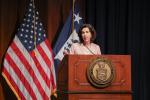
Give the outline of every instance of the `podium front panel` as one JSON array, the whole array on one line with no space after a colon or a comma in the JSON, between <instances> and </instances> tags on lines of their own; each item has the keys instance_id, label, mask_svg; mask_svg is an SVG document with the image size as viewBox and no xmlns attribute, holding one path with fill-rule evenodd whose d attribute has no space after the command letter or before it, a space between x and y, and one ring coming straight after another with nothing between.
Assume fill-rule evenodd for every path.
<instances>
[{"instance_id":1,"label":"podium front panel","mask_svg":"<svg viewBox=\"0 0 150 100\"><path fill-rule=\"evenodd\" d=\"M120 96L118 95L117 94L129 94L127 98L131 98L130 93L131 95L131 59L130 55L101 55L97 56L93 55L67 55L63 60L60 66L59 67L58 76L58 80L57 82L59 91L69 94L70 97L70 95L76 97L77 94L82 94L82 95L87 93L91 95L92 94L115 94L117 99ZM110 85L110 86L103 88L98 88L90 84L89 80L87 78L87 68L92 61L98 57L102 57L111 60L115 70L115 75L114 79ZM131 100L131 99L118 99L119 100ZM88 99L89 100L100 100L98 99ZM79 100L77 99L71 99L74 100ZM124 96L122 95L121 97L121 98ZM84 100L88 100L86 99L82 99ZM123 98L126 98L126 95L125 97ZM114 100L118 100L116 99L114 99ZM103 100L102 98L101 100ZM107 100L106 98L105 100Z\"/></svg>"}]
</instances>

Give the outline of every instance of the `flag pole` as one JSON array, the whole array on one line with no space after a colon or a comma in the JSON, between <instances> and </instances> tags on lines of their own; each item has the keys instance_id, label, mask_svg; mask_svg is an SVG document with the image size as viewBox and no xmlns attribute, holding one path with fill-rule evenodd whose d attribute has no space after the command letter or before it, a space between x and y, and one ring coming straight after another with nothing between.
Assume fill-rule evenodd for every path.
<instances>
[{"instance_id":1,"label":"flag pole","mask_svg":"<svg viewBox=\"0 0 150 100\"><path fill-rule=\"evenodd\" d=\"M73 0L72 3L72 32L73 34L74 26L74 12L75 0Z\"/></svg>"},{"instance_id":2,"label":"flag pole","mask_svg":"<svg viewBox=\"0 0 150 100\"><path fill-rule=\"evenodd\" d=\"M35 17L36 19L35 10L35 4L34 0L33 1L33 13L34 13L33 17L34 15L33 20L33 27L34 39L34 48L36 49L36 41L37 37L36 36L35 23L36 22ZM37 54L36 50L35 50L34 54L35 53L34 55L36 56Z\"/></svg>"},{"instance_id":3,"label":"flag pole","mask_svg":"<svg viewBox=\"0 0 150 100\"><path fill-rule=\"evenodd\" d=\"M34 38L34 48L36 48L36 36L35 23L35 5L34 0L33 1L33 11L34 9L33 14L34 12L33 22L34 26L33 26Z\"/></svg>"}]
</instances>

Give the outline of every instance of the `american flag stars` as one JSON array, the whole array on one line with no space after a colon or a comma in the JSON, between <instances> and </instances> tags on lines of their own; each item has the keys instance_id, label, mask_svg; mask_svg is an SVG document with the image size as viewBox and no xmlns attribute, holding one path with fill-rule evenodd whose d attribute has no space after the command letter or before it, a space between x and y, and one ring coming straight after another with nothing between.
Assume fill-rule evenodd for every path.
<instances>
[{"instance_id":1,"label":"american flag stars","mask_svg":"<svg viewBox=\"0 0 150 100\"><path fill-rule=\"evenodd\" d=\"M18 34L17 34L22 43L25 45L26 49L30 51L34 49L35 48L35 44L34 44L36 41L36 45L41 43L44 39L45 41L46 36L45 34L45 30L43 30L43 26L39 19L38 15L39 17L39 15L38 11L34 12L35 11L33 6L33 4L30 4L28 12L25 16L25 17L21 26L18 31Z\"/></svg>"}]
</instances>

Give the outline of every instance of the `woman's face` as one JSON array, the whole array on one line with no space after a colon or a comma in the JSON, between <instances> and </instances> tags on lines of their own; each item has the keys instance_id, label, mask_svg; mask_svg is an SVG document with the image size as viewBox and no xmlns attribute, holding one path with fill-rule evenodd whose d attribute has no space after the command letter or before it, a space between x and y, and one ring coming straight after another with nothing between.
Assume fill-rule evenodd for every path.
<instances>
[{"instance_id":1,"label":"woman's face","mask_svg":"<svg viewBox=\"0 0 150 100\"><path fill-rule=\"evenodd\" d=\"M91 42L91 39L92 35L88 27L86 27L82 29L82 31L81 35L84 43L87 44Z\"/></svg>"}]
</instances>

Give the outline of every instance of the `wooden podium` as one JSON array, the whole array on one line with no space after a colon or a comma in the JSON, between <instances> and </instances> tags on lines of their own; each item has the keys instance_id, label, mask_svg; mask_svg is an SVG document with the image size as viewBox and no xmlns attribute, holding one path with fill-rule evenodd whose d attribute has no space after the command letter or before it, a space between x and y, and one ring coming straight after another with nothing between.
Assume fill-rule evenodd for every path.
<instances>
[{"instance_id":1,"label":"wooden podium","mask_svg":"<svg viewBox=\"0 0 150 100\"><path fill-rule=\"evenodd\" d=\"M59 67L57 78L58 92L58 100L132 100L131 81L131 59L130 55L102 55L98 56L92 55L66 55L62 61ZM108 59L111 60L111 61L115 68L115 75L114 79L111 84L107 87L103 88L97 88L91 85L87 79L86 70L89 65L90 62L97 57L103 57Z\"/></svg>"}]
</instances>

